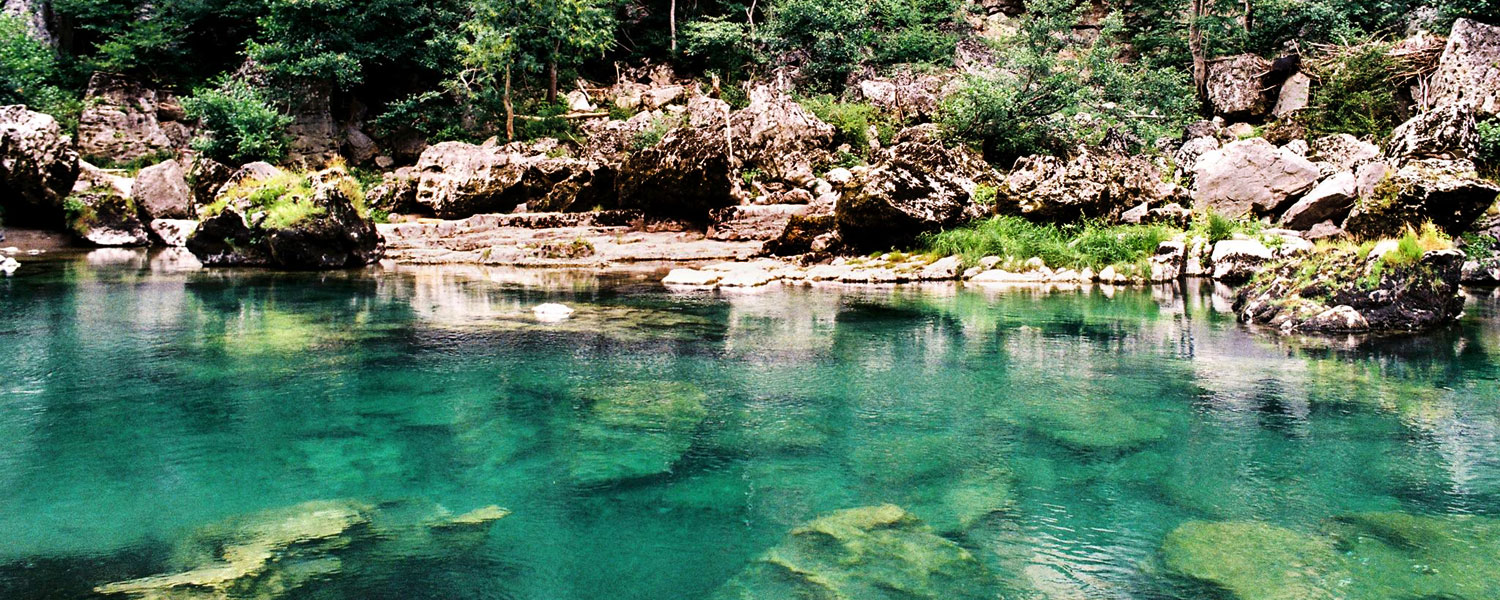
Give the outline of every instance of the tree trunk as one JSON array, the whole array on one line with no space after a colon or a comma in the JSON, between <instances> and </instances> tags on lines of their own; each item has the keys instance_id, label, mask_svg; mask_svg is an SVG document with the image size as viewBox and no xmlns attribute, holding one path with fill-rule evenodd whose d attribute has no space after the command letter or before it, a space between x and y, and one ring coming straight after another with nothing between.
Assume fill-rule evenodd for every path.
<instances>
[{"instance_id":1,"label":"tree trunk","mask_svg":"<svg viewBox=\"0 0 1500 600\"><path fill-rule=\"evenodd\" d=\"M1189 47L1192 58L1192 73L1195 90L1201 111L1206 115L1211 112L1207 86L1207 66L1204 48L1204 42L1200 22L1204 14L1204 6L1205 0L1192 0L1189 27Z\"/></svg>"},{"instance_id":2,"label":"tree trunk","mask_svg":"<svg viewBox=\"0 0 1500 600\"><path fill-rule=\"evenodd\" d=\"M548 62L548 76L549 80L546 98L547 103L556 103L558 96L558 67L556 59Z\"/></svg>"},{"instance_id":3,"label":"tree trunk","mask_svg":"<svg viewBox=\"0 0 1500 600\"><path fill-rule=\"evenodd\" d=\"M512 101L511 82L511 68L508 64L505 71L504 80L503 101L506 118L506 131L507 141L514 141L515 137L514 125L515 119L514 109Z\"/></svg>"},{"instance_id":4,"label":"tree trunk","mask_svg":"<svg viewBox=\"0 0 1500 600\"><path fill-rule=\"evenodd\" d=\"M676 0L671 0L669 10L670 47L671 52L675 55L677 48L676 8L677 4Z\"/></svg>"}]
</instances>

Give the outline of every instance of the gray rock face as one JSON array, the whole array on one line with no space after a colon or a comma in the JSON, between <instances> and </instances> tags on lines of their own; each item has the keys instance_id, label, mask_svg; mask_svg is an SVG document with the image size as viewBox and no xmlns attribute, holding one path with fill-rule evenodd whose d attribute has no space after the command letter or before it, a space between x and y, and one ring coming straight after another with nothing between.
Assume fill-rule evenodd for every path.
<instances>
[{"instance_id":1,"label":"gray rock face","mask_svg":"<svg viewBox=\"0 0 1500 600\"><path fill-rule=\"evenodd\" d=\"M1282 332L1344 332L1409 331L1435 328L1452 323L1462 313L1464 299L1459 287L1465 255L1455 250L1430 251L1410 265L1384 263L1376 276L1378 281L1372 290L1365 277L1375 273L1375 263L1384 260L1379 256L1361 257L1354 250L1335 250L1324 253L1285 259L1270 266L1265 275L1241 289L1233 306L1242 321L1270 326ZM1310 284L1303 275L1307 261L1314 261L1315 278ZM1352 274L1353 278L1336 279L1340 274Z\"/></svg>"},{"instance_id":2,"label":"gray rock face","mask_svg":"<svg viewBox=\"0 0 1500 600\"><path fill-rule=\"evenodd\" d=\"M1239 217L1251 214L1273 214L1290 199L1311 189L1319 180L1320 172L1313 163L1289 150L1278 148L1263 139L1252 138L1226 145L1221 149L1204 154L1196 164L1194 201L1199 205L1206 206L1225 216Z\"/></svg>"},{"instance_id":3,"label":"gray rock face","mask_svg":"<svg viewBox=\"0 0 1500 600\"><path fill-rule=\"evenodd\" d=\"M69 229L89 244L102 247L128 247L145 246L150 243L150 233L140 216L136 203L113 187L105 185L96 185L73 193L69 198L68 223Z\"/></svg>"},{"instance_id":4,"label":"gray rock face","mask_svg":"<svg viewBox=\"0 0 1500 600\"><path fill-rule=\"evenodd\" d=\"M1279 223L1284 227L1296 230L1306 230L1321 222L1332 219L1341 220L1348 212L1357 196L1357 181L1354 173L1344 171L1326 179L1315 187L1281 216Z\"/></svg>"},{"instance_id":5,"label":"gray rock face","mask_svg":"<svg viewBox=\"0 0 1500 600\"><path fill-rule=\"evenodd\" d=\"M56 38L49 24L49 15L50 11L45 1L41 0L4 0L0 5L0 14L12 16L20 20L27 25L33 37L51 46L56 46Z\"/></svg>"},{"instance_id":6,"label":"gray rock face","mask_svg":"<svg viewBox=\"0 0 1500 600\"><path fill-rule=\"evenodd\" d=\"M1407 227L1419 227L1429 221L1451 235L1461 235L1500 197L1500 184L1477 178L1473 163L1467 160L1422 159L1409 162L1379 185L1371 197L1360 199L1342 227L1352 235L1370 238L1399 236Z\"/></svg>"},{"instance_id":7,"label":"gray rock face","mask_svg":"<svg viewBox=\"0 0 1500 600\"><path fill-rule=\"evenodd\" d=\"M341 132L331 113L332 86L327 83L314 83L296 92L297 100L290 111L293 120L286 130L290 139L287 161L313 168L321 167L339 155Z\"/></svg>"},{"instance_id":8,"label":"gray rock face","mask_svg":"<svg viewBox=\"0 0 1500 600\"><path fill-rule=\"evenodd\" d=\"M154 219L148 224L156 239L163 245L170 247L185 247L188 240L199 224L196 220L178 219Z\"/></svg>"},{"instance_id":9,"label":"gray rock face","mask_svg":"<svg viewBox=\"0 0 1500 600\"><path fill-rule=\"evenodd\" d=\"M271 266L290 269L316 270L359 267L377 261L383 255L383 244L373 222L358 212L350 195L359 184L341 168L334 168L311 175L309 181L311 192L307 197L279 198L279 202L308 203L313 209L309 214L292 222L272 222L265 206L256 205L250 193L228 198L228 205L219 213L203 220L186 242L187 248L206 266Z\"/></svg>"},{"instance_id":10,"label":"gray rock face","mask_svg":"<svg viewBox=\"0 0 1500 600\"><path fill-rule=\"evenodd\" d=\"M1349 134L1337 134L1316 139L1311 142L1311 158L1321 162L1328 163L1335 172L1353 170L1365 164L1380 159L1381 153L1379 146L1361 140Z\"/></svg>"},{"instance_id":11,"label":"gray rock face","mask_svg":"<svg viewBox=\"0 0 1500 600\"><path fill-rule=\"evenodd\" d=\"M188 166L188 179L190 183L190 189L195 205L204 205L211 204L215 199L219 190L229 179L234 173L228 166L200 155Z\"/></svg>"},{"instance_id":12,"label":"gray rock face","mask_svg":"<svg viewBox=\"0 0 1500 600\"><path fill-rule=\"evenodd\" d=\"M906 141L887 149L875 167L854 170L850 181L843 185L834 211L837 230L844 243L855 249L885 249L910 240L921 233L954 226L979 215L971 197L980 184L993 185L997 183L995 174L982 159L961 148L949 148L927 141Z\"/></svg>"},{"instance_id":13,"label":"gray rock face","mask_svg":"<svg viewBox=\"0 0 1500 600\"><path fill-rule=\"evenodd\" d=\"M1253 277L1260 267L1274 258L1273 252L1260 242L1255 240L1224 240L1215 244L1211 256L1211 262L1213 266L1212 277L1217 280L1233 284L1242 283Z\"/></svg>"},{"instance_id":14,"label":"gray rock face","mask_svg":"<svg viewBox=\"0 0 1500 600\"><path fill-rule=\"evenodd\" d=\"M1447 104L1418 115L1397 127L1393 132L1386 151L1388 157L1398 160L1408 158L1466 158L1472 156L1477 143L1477 134L1474 113L1467 107L1456 104Z\"/></svg>"},{"instance_id":15,"label":"gray rock face","mask_svg":"<svg viewBox=\"0 0 1500 600\"><path fill-rule=\"evenodd\" d=\"M1193 184L1195 166L1200 158L1205 154L1219 149L1222 145L1216 137L1211 135L1191 138L1185 142L1178 148L1173 157L1176 167L1176 174L1188 187Z\"/></svg>"},{"instance_id":16,"label":"gray rock face","mask_svg":"<svg viewBox=\"0 0 1500 600\"><path fill-rule=\"evenodd\" d=\"M492 139L481 145L452 142L439 143L425 150L417 164L416 204L441 218L462 218L476 214L509 212L531 201L546 198L555 185L570 178L578 171L589 167L586 162L561 156L551 157L560 147L555 140L542 140L529 145L520 142L503 145Z\"/></svg>"},{"instance_id":17,"label":"gray rock face","mask_svg":"<svg viewBox=\"0 0 1500 600\"><path fill-rule=\"evenodd\" d=\"M1036 220L1059 222L1069 222L1085 219L1119 220L1124 212L1134 206L1163 204L1187 195L1176 186L1165 182L1153 163L1141 157L1085 153L1071 159L1046 156L1033 156L1020 158L999 189L995 211L1005 214L1016 214Z\"/></svg>"},{"instance_id":18,"label":"gray rock face","mask_svg":"<svg viewBox=\"0 0 1500 600\"><path fill-rule=\"evenodd\" d=\"M0 106L0 208L7 224L53 228L63 223L62 202L73 186L78 174L78 157L70 140L51 116L27 110L23 105Z\"/></svg>"},{"instance_id":19,"label":"gray rock face","mask_svg":"<svg viewBox=\"0 0 1500 600\"><path fill-rule=\"evenodd\" d=\"M857 88L860 98L886 112L918 119L928 118L936 114L943 97L944 79L938 76L909 73L905 73L892 77L881 77L866 79L858 82Z\"/></svg>"},{"instance_id":20,"label":"gray rock face","mask_svg":"<svg viewBox=\"0 0 1500 600\"><path fill-rule=\"evenodd\" d=\"M835 130L833 126L823 122L806 110L787 93L762 85L751 91L749 106L731 116L734 150L743 167L759 169L769 181L783 181L801 186L812 181L814 166L827 163Z\"/></svg>"},{"instance_id":21,"label":"gray rock face","mask_svg":"<svg viewBox=\"0 0 1500 600\"><path fill-rule=\"evenodd\" d=\"M716 210L711 213L712 224L707 236L713 239L732 241L745 240L766 241L779 238L786 230L792 218L809 212L809 205L785 204L772 204L770 205L755 205L733 206Z\"/></svg>"},{"instance_id":22,"label":"gray rock face","mask_svg":"<svg viewBox=\"0 0 1500 600\"><path fill-rule=\"evenodd\" d=\"M1490 117L1500 114L1500 26L1482 24L1468 19L1459 19L1454 22L1445 48L1431 81L1431 98L1434 104L1440 106L1449 105L1467 108L1481 117Z\"/></svg>"},{"instance_id":23,"label":"gray rock face","mask_svg":"<svg viewBox=\"0 0 1500 600\"><path fill-rule=\"evenodd\" d=\"M679 128L667 134L658 144L635 153L620 168L617 183L620 208L641 210L648 214L705 220L711 210L735 204L730 177L732 168L727 139L722 130L702 128Z\"/></svg>"},{"instance_id":24,"label":"gray rock face","mask_svg":"<svg viewBox=\"0 0 1500 600\"><path fill-rule=\"evenodd\" d=\"M1280 119L1307 108L1310 100L1311 80L1306 74L1299 72L1289 77L1281 86L1276 104L1271 113Z\"/></svg>"},{"instance_id":25,"label":"gray rock face","mask_svg":"<svg viewBox=\"0 0 1500 600\"><path fill-rule=\"evenodd\" d=\"M140 170L130 193L150 219L187 219L193 216L192 194L186 180L186 176L180 164L174 159Z\"/></svg>"},{"instance_id":26,"label":"gray rock face","mask_svg":"<svg viewBox=\"0 0 1500 600\"><path fill-rule=\"evenodd\" d=\"M1262 79L1271 64L1261 57L1251 54L1243 54L1217 60L1209 64L1207 82L1209 98L1215 114L1229 118L1247 118L1265 116L1271 105L1271 100L1264 88Z\"/></svg>"},{"instance_id":27,"label":"gray rock face","mask_svg":"<svg viewBox=\"0 0 1500 600\"><path fill-rule=\"evenodd\" d=\"M165 153L174 153L184 146L191 135L191 127L177 120L181 113L174 100L134 80L118 75L100 72L94 74L90 80L78 128L78 149L83 156L105 158L120 163Z\"/></svg>"}]
</instances>

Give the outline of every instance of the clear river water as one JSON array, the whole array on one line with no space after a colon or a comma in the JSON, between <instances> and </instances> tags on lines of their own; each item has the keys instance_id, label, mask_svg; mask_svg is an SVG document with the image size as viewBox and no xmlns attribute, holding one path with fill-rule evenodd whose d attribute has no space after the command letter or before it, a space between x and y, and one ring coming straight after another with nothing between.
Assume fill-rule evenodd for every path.
<instances>
[{"instance_id":1,"label":"clear river water","mask_svg":"<svg viewBox=\"0 0 1500 600\"><path fill-rule=\"evenodd\" d=\"M660 273L577 274L463 267L405 267L326 274L187 270L166 255L105 251L26 264L0 288L0 598L696 599L813 597L1091 599L1500 598L1500 299L1474 289L1460 325L1413 338L1286 340L1240 326L1208 283L1149 289L776 288L750 292L670 292L656 283ZM459 545L398 528L337 543L306 534L272 553L341 556L294 577L290 558L262 560L240 588L157 596L99 586L216 564L268 534L245 523L313 500L357 507L360 515L418 512L450 516L493 505L510 512ZM899 506L911 535L892 554L863 529L792 549L793 531L843 510ZM765 584L764 565L795 562L817 593ZM539 322L530 309L548 301L577 309L567 321ZM183 550L220 531L199 555Z\"/></svg>"}]
</instances>

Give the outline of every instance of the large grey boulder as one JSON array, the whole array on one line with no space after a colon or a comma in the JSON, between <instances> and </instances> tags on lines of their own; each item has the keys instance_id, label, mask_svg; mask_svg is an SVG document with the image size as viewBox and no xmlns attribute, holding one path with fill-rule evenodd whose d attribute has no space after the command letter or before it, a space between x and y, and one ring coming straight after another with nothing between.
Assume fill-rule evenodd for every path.
<instances>
[{"instance_id":1,"label":"large grey boulder","mask_svg":"<svg viewBox=\"0 0 1500 600\"><path fill-rule=\"evenodd\" d=\"M1344 171L1327 178L1316 186L1282 215L1279 221L1281 226L1295 230L1307 230L1324 221L1332 219L1341 220L1349 211L1358 195L1356 175L1352 172Z\"/></svg>"},{"instance_id":2,"label":"large grey boulder","mask_svg":"<svg viewBox=\"0 0 1500 600\"><path fill-rule=\"evenodd\" d=\"M706 221L711 210L735 204L731 179L732 166L727 137L721 129L684 127L671 131L657 144L633 154L621 166L616 180L620 208L640 210L648 214Z\"/></svg>"},{"instance_id":3,"label":"large grey boulder","mask_svg":"<svg viewBox=\"0 0 1500 600\"><path fill-rule=\"evenodd\" d=\"M1285 118L1309 107L1312 82L1309 76L1299 71L1293 74L1284 81L1280 88L1277 101L1272 111L1273 115L1278 118Z\"/></svg>"},{"instance_id":4,"label":"large grey boulder","mask_svg":"<svg viewBox=\"0 0 1500 600\"><path fill-rule=\"evenodd\" d=\"M1260 267L1274 258L1274 253L1258 240L1224 240L1214 244L1211 256L1212 277L1217 280L1233 284L1243 283L1253 277Z\"/></svg>"},{"instance_id":5,"label":"large grey boulder","mask_svg":"<svg viewBox=\"0 0 1500 600\"><path fill-rule=\"evenodd\" d=\"M962 148L950 148L920 135L898 135L898 139L911 138L883 151L879 162L873 167L854 170L850 179L842 184L835 208L835 224L843 242L856 250L887 249L910 241L922 233L956 226L979 215L981 211L974 203L973 195L980 185L995 186L998 182L992 169L978 156ZM836 179L830 174L830 183Z\"/></svg>"},{"instance_id":6,"label":"large grey boulder","mask_svg":"<svg viewBox=\"0 0 1500 600\"><path fill-rule=\"evenodd\" d=\"M168 160L156 165L143 169L138 173L132 189L132 196L150 219L187 219L193 216L192 192L187 183L186 175L181 165L175 160Z\"/></svg>"},{"instance_id":7,"label":"large grey boulder","mask_svg":"<svg viewBox=\"0 0 1500 600\"><path fill-rule=\"evenodd\" d=\"M945 79L935 75L905 72L889 77L873 77L861 80L854 86L859 98L873 105L886 113L905 116L914 119L925 119L936 115L944 95Z\"/></svg>"},{"instance_id":8,"label":"large grey boulder","mask_svg":"<svg viewBox=\"0 0 1500 600\"><path fill-rule=\"evenodd\" d=\"M174 153L184 146L190 136L187 125L177 121L181 109L174 109L175 102L140 82L121 75L99 72L91 76L78 126L78 147L81 154L92 159L103 159L123 163L147 157ZM163 125L164 120L174 124L170 128Z\"/></svg>"},{"instance_id":9,"label":"large grey boulder","mask_svg":"<svg viewBox=\"0 0 1500 600\"><path fill-rule=\"evenodd\" d=\"M1310 143L1311 158L1323 163L1327 163L1333 172L1350 171L1370 162L1379 160L1382 155L1380 147L1349 134L1336 134L1315 139Z\"/></svg>"},{"instance_id":10,"label":"large grey boulder","mask_svg":"<svg viewBox=\"0 0 1500 600\"><path fill-rule=\"evenodd\" d=\"M530 144L518 142L502 145L492 139L479 146L460 142L445 142L426 148L417 164L416 204L441 218L461 218L483 213L505 213L531 201L546 198L555 185L572 177L579 171L589 168L589 163L559 155L562 149L555 140L543 140Z\"/></svg>"},{"instance_id":11,"label":"large grey boulder","mask_svg":"<svg viewBox=\"0 0 1500 600\"><path fill-rule=\"evenodd\" d=\"M1463 107L1482 117L1491 117L1500 114L1500 26L1482 24L1462 17L1454 22L1446 45L1430 84L1431 100L1435 106L1449 105Z\"/></svg>"},{"instance_id":12,"label":"large grey boulder","mask_svg":"<svg viewBox=\"0 0 1500 600\"><path fill-rule=\"evenodd\" d=\"M1207 85L1209 98L1215 115L1238 119L1262 117L1268 113L1272 101L1263 84L1263 78L1270 68L1270 62L1254 54L1243 54L1224 58L1211 62L1208 67Z\"/></svg>"},{"instance_id":13,"label":"large grey boulder","mask_svg":"<svg viewBox=\"0 0 1500 600\"><path fill-rule=\"evenodd\" d=\"M358 210L353 199L359 184L343 168L331 168L309 176L305 187L299 186L278 198L264 198L255 193L259 180L246 180L232 193L225 196L223 208L216 214L208 215L186 241L186 247L204 264L210 266L273 266L282 268L312 270L359 267L377 261L383 254L383 244L373 222ZM310 208L294 218L273 214L266 202L280 204L294 203Z\"/></svg>"},{"instance_id":14,"label":"large grey boulder","mask_svg":"<svg viewBox=\"0 0 1500 600\"><path fill-rule=\"evenodd\" d=\"M63 224L63 200L72 188L78 175L78 156L69 137L65 135L56 120L48 115L28 110L24 105L0 106L0 209L7 224L53 228Z\"/></svg>"},{"instance_id":15,"label":"large grey boulder","mask_svg":"<svg viewBox=\"0 0 1500 600\"><path fill-rule=\"evenodd\" d=\"M1500 185L1477 177L1473 163L1467 160L1423 159L1408 162L1387 179L1378 184L1373 194L1358 201L1342 227L1351 234L1364 238L1397 237L1408 228L1418 228L1429 221L1454 237L1462 234L1495 203L1500 193Z\"/></svg>"},{"instance_id":16,"label":"large grey boulder","mask_svg":"<svg viewBox=\"0 0 1500 600\"><path fill-rule=\"evenodd\" d=\"M1142 157L1090 152L1084 152L1070 159L1048 156L1031 156L1019 158L998 190L995 211L1004 214L1015 214L1037 220L1056 222L1072 222L1084 219L1119 220L1124 212L1133 207L1161 205L1185 198L1186 193L1174 184L1167 182L1152 162Z\"/></svg>"},{"instance_id":17,"label":"large grey boulder","mask_svg":"<svg viewBox=\"0 0 1500 600\"><path fill-rule=\"evenodd\" d=\"M1445 104L1411 118L1394 129L1386 150L1387 156L1398 161L1410 158L1471 158L1477 145L1477 133L1474 113L1468 107L1457 104Z\"/></svg>"},{"instance_id":18,"label":"large grey boulder","mask_svg":"<svg viewBox=\"0 0 1500 600\"><path fill-rule=\"evenodd\" d=\"M1195 190L1193 196L1196 204L1210 208L1220 214L1235 218L1253 214L1273 214L1289 200L1311 189L1320 179L1319 169L1312 162L1290 150L1276 147L1260 137L1229 143L1221 149L1205 153L1195 165Z\"/></svg>"},{"instance_id":19,"label":"large grey boulder","mask_svg":"<svg viewBox=\"0 0 1500 600\"><path fill-rule=\"evenodd\" d=\"M801 186L812 181L814 167L828 163L835 129L805 109L788 94L769 85L761 85L750 92L750 103L746 108L734 113L730 120L735 155L740 158L742 168L759 170L767 181L782 181Z\"/></svg>"},{"instance_id":20,"label":"large grey boulder","mask_svg":"<svg viewBox=\"0 0 1500 600\"><path fill-rule=\"evenodd\" d=\"M145 246L150 243L150 234L136 202L131 197L133 182L127 178L116 176L81 161L79 176L65 204L65 212L68 229L88 244L103 247L122 247Z\"/></svg>"},{"instance_id":21,"label":"large grey boulder","mask_svg":"<svg viewBox=\"0 0 1500 600\"><path fill-rule=\"evenodd\" d=\"M1264 275L1239 291L1233 307L1243 322L1269 326L1283 333L1334 333L1423 330L1453 323L1462 313L1465 298L1459 288L1464 255L1456 250L1429 251L1411 264L1393 263L1378 255L1364 256L1354 249L1334 249L1323 252L1287 258L1267 266Z\"/></svg>"}]
</instances>

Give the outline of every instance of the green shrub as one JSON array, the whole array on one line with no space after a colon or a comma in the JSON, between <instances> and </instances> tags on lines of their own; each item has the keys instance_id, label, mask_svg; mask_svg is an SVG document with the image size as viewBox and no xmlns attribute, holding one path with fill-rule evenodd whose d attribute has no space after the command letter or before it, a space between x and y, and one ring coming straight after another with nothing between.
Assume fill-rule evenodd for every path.
<instances>
[{"instance_id":1,"label":"green shrub","mask_svg":"<svg viewBox=\"0 0 1500 600\"><path fill-rule=\"evenodd\" d=\"M1211 244L1232 238L1235 234L1247 231L1252 227L1209 209L1195 213L1193 221L1188 231L1191 235L1204 238Z\"/></svg>"},{"instance_id":2,"label":"green shrub","mask_svg":"<svg viewBox=\"0 0 1500 600\"><path fill-rule=\"evenodd\" d=\"M1309 61L1319 84L1313 86L1309 107L1304 117L1310 134L1318 136L1345 133L1361 137L1376 139L1387 137L1399 121L1397 100L1399 93L1393 76L1398 70L1394 61L1387 53L1391 47L1388 43L1370 42L1336 49L1324 59Z\"/></svg>"},{"instance_id":3,"label":"green shrub","mask_svg":"<svg viewBox=\"0 0 1500 600\"><path fill-rule=\"evenodd\" d=\"M54 116L67 131L75 131L78 115L81 111L81 104L70 94L58 86L63 74L53 50L44 43L32 37L28 25L18 18L0 13L0 105L23 104L34 110Z\"/></svg>"},{"instance_id":4,"label":"green shrub","mask_svg":"<svg viewBox=\"0 0 1500 600\"><path fill-rule=\"evenodd\" d=\"M1483 174L1492 179L1500 179L1500 119L1491 119L1478 123L1477 128L1477 142L1476 163Z\"/></svg>"},{"instance_id":5,"label":"green shrub","mask_svg":"<svg viewBox=\"0 0 1500 600\"><path fill-rule=\"evenodd\" d=\"M822 91L840 91L843 87L845 79L858 65L863 57L863 50L872 39L868 21L868 4L863 0L776 0L769 8L765 31L769 48L778 53L799 52L808 57L802 69L813 88Z\"/></svg>"},{"instance_id":6,"label":"green shrub","mask_svg":"<svg viewBox=\"0 0 1500 600\"><path fill-rule=\"evenodd\" d=\"M533 115L531 119L516 119L516 139L526 141L544 138L553 138L561 140L574 140L580 137L576 122L562 117L570 112L568 106L564 102L550 103L541 100L521 104L518 108L520 114Z\"/></svg>"},{"instance_id":7,"label":"green shrub","mask_svg":"<svg viewBox=\"0 0 1500 600\"><path fill-rule=\"evenodd\" d=\"M1177 233L1174 229L1160 225L1129 225L1107 226L1094 221L1064 226L1034 223L1016 216L998 216L962 227L920 237L917 246L926 253L941 256L959 256L970 266L986 256L996 256L1013 261L1023 261L1036 256L1051 268L1093 269L1097 271L1109 266L1133 266L1139 268L1155 253L1159 245Z\"/></svg>"},{"instance_id":8,"label":"green shrub","mask_svg":"<svg viewBox=\"0 0 1500 600\"><path fill-rule=\"evenodd\" d=\"M289 145L285 129L293 120L273 108L256 88L238 80L225 80L216 88L198 90L184 101L184 107L190 116L199 119L206 130L206 135L194 141L194 148L212 159L229 164L241 164L261 160L275 162L284 157Z\"/></svg>"},{"instance_id":9,"label":"green shrub","mask_svg":"<svg viewBox=\"0 0 1500 600\"><path fill-rule=\"evenodd\" d=\"M630 147L631 151L638 151L653 147L659 143L667 134L680 125L680 119L669 115L654 117L650 123L631 140Z\"/></svg>"},{"instance_id":10,"label":"green shrub","mask_svg":"<svg viewBox=\"0 0 1500 600\"><path fill-rule=\"evenodd\" d=\"M952 64L958 40L958 35L931 30L930 26L920 25L909 27L881 36L874 46L874 57L879 62L889 64L899 64L903 63L941 65Z\"/></svg>"},{"instance_id":11,"label":"green shrub","mask_svg":"<svg viewBox=\"0 0 1500 600\"><path fill-rule=\"evenodd\" d=\"M827 94L801 98L798 103L821 120L835 127L835 145L847 144L857 153L865 152L869 144L868 134L870 126L874 125L882 143L889 142L900 128L901 124L869 103L857 102L842 102Z\"/></svg>"},{"instance_id":12,"label":"green shrub","mask_svg":"<svg viewBox=\"0 0 1500 600\"><path fill-rule=\"evenodd\" d=\"M706 68L726 73L735 72L756 60L748 24L736 19L725 17L710 17L686 24L683 29L683 53L701 62Z\"/></svg>"}]
</instances>

